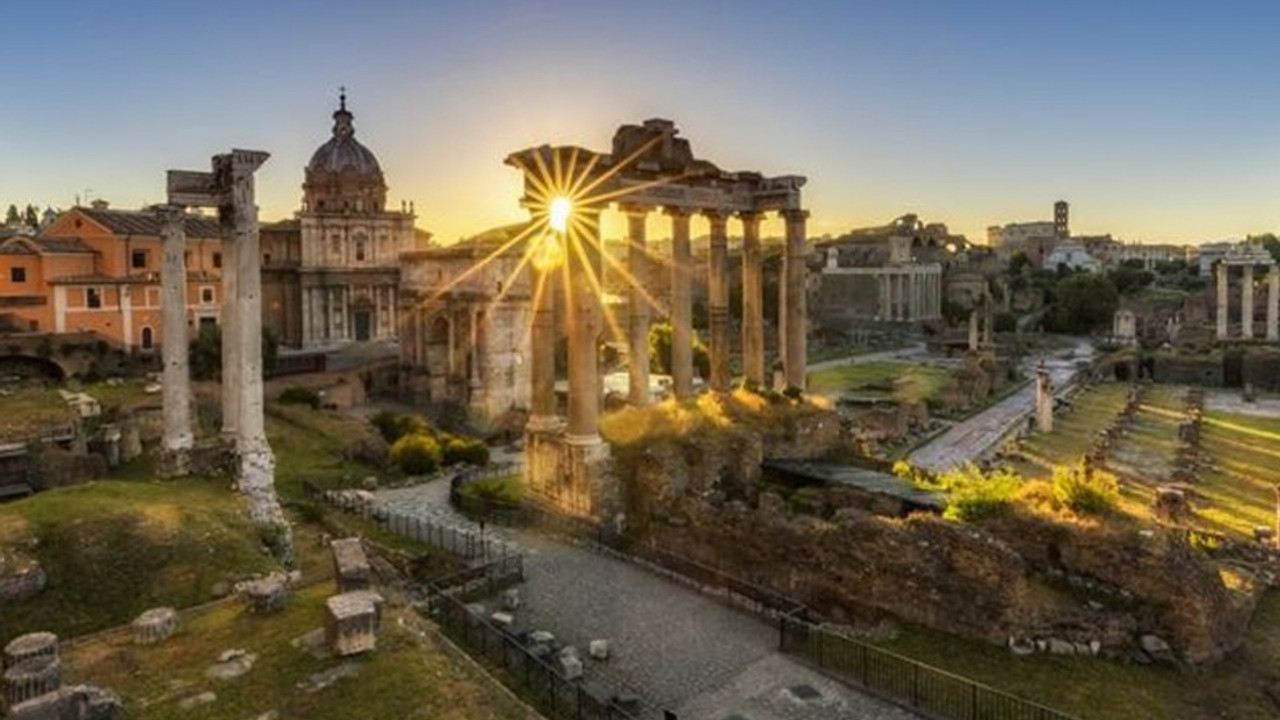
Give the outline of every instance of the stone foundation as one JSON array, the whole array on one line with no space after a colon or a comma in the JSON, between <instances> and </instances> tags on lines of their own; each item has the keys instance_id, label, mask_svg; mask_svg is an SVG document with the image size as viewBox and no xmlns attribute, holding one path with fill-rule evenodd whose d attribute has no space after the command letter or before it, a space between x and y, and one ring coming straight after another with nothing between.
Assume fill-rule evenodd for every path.
<instances>
[{"instance_id":1,"label":"stone foundation","mask_svg":"<svg viewBox=\"0 0 1280 720\"><path fill-rule=\"evenodd\" d=\"M621 508L621 494L615 474L609 446L601 440L585 441L571 438L556 428L548 431L531 430L526 433L525 445L526 461L525 490L538 499L566 513L583 517L612 518Z\"/></svg>"}]
</instances>

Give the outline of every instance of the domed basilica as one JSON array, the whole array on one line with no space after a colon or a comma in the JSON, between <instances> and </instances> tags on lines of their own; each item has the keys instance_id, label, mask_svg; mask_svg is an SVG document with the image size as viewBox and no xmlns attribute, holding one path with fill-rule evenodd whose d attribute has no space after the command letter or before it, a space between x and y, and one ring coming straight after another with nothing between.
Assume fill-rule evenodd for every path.
<instances>
[{"instance_id":1,"label":"domed basilica","mask_svg":"<svg viewBox=\"0 0 1280 720\"><path fill-rule=\"evenodd\" d=\"M387 185L377 157L355 138L354 114L347 108L345 92L333 117L332 137L315 151L304 171L302 206L295 219L262 227L265 318L286 347L325 348L357 341L391 340L397 336L401 254L415 249L428 236L415 230L413 208L404 205L397 211L386 210Z\"/></svg>"}]
</instances>

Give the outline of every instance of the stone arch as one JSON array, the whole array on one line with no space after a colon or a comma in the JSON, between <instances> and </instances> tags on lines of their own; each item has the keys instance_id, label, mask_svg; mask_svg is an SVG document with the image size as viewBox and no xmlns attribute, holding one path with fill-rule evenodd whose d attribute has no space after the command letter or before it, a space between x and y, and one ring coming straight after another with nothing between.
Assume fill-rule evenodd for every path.
<instances>
[{"instance_id":1,"label":"stone arch","mask_svg":"<svg viewBox=\"0 0 1280 720\"><path fill-rule=\"evenodd\" d=\"M52 358L44 358L32 355L22 354L0 354L0 374L8 375L14 374L53 381L60 383L65 381L69 375L68 369L56 360Z\"/></svg>"}]
</instances>

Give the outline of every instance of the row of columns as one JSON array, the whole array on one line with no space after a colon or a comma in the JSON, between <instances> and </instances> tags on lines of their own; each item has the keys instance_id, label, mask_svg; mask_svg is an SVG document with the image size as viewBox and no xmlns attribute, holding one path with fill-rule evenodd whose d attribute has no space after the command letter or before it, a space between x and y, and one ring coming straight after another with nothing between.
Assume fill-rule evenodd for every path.
<instances>
[{"instance_id":1,"label":"row of columns","mask_svg":"<svg viewBox=\"0 0 1280 720\"><path fill-rule=\"evenodd\" d=\"M1273 264L1268 268L1267 279L1268 285L1265 339L1270 342L1280 341L1280 266ZM1255 266L1251 264L1236 265L1243 270L1241 286L1241 339L1252 339L1254 335L1255 302L1254 297ZM1217 301L1216 334L1219 340L1229 339L1229 291L1231 263L1222 262L1217 265L1216 279L1217 283Z\"/></svg>"},{"instance_id":2,"label":"row of columns","mask_svg":"<svg viewBox=\"0 0 1280 720\"><path fill-rule=\"evenodd\" d=\"M886 322L913 322L939 317L942 300L942 287L940 267L936 272L929 268L923 269L912 266L904 266L901 270L889 269L876 275L878 290L879 318Z\"/></svg>"},{"instance_id":3,"label":"row of columns","mask_svg":"<svg viewBox=\"0 0 1280 720\"><path fill-rule=\"evenodd\" d=\"M602 308L591 284L583 279L600 266L599 213L578 209L580 232L587 238L576 247L566 249L569 282L568 301L569 408L567 438L576 442L598 441L599 381L596 340L601 329ZM783 211L787 230L779 319L780 333L779 346L786 384L804 388L806 359L806 211ZM635 406L650 403L648 356L651 309L646 290L653 271L646 244L645 222L649 208L623 205L628 231L627 268L632 280L627 334L629 351L629 399ZM672 328L671 369L674 394L681 399L693 396L692 257L690 230L691 210L669 208L664 211L672 223L670 317ZM558 270L535 269L535 301L531 345L532 399L530 429L547 429L556 425L554 386L554 320L552 283L558 279ZM731 213L707 211L710 233L707 282L709 319L710 388L716 392L730 389L727 263L727 223ZM762 259L759 236L760 212L737 213L743 225L743 319L742 338L745 379L762 386L765 382Z\"/></svg>"}]
</instances>

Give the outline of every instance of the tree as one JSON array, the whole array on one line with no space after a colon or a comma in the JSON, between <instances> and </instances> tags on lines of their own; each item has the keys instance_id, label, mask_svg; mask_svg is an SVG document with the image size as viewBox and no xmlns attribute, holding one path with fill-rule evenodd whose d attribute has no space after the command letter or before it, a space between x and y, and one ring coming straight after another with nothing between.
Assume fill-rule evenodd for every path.
<instances>
[{"instance_id":1,"label":"tree","mask_svg":"<svg viewBox=\"0 0 1280 720\"><path fill-rule=\"evenodd\" d=\"M1019 251L1011 257L1008 271L1011 276L1018 276L1022 274L1024 269L1030 269L1032 265L1031 261L1027 254L1023 251Z\"/></svg>"},{"instance_id":2,"label":"tree","mask_svg":"<svg viewBox=\"0 0 1280 720\"><path fill-rule=\"evenodd\" d=\"M202 325L197 337L190 343L188 361L192 378L198 380L212 380L220 374L222 361L220 327L215 325ZM278 341L273 332L266 328L262 329L262 365L264 374L275 370L278 358Z\"/></svg>"},{"instance_id":3,"label":"tree","mask_svg":"<svg viewBox=\"0 0 1280 720\"><path fill-rule=\"evenodd\" d=\"M10 204L8 207L5 218L5 225L18 225L21 221L21 216L16 205Z\"/></svg>"},{"instance_id":4,"label":"tree","mask_svg":"<svg viewBox=\"0 0 1280 720\"><path fill-rule=\"evenodd\" d=\"M1247 236L1247 241L1259 243L1278 261L1280 261L1280 239L1272 231L1267 233Z\"/></svg>"},{"instance_id":5,"label":"tree","mask_svg":"<svg viewBox=\"0 0 1280 720\"><path fill-rule=\"evenodd\" d=\"M1142 268L1141 261L1137 261L1137 266L1128 264L1135 261L1126 261L1125 263L1109 272L1108 276L1120 294L1127 295L1135 293L1151 284L1154 280L1154 274Z\"/></svg>"},{"instance_id":6,"label":"tree","mask_svg":"<svg viewBox=\"0 0 1280 720\"><path fill-rule=\"evenodd\" d=\"M34 229L40 227L39 212L35 205L29 204L25 207L24 221L27 226Z\"/></svg>"},{"instance_id":7,"label":"tree","mask_svg":"<svg viewBox=\"0 0 1280 720\"><path fill-rule=\"evenodd\" d=\"M668 323L657 323L651 327L649 337L649 358L651 371L660 374L671 374L672 326ZM693 365L702 378L710 378L710 361L709 352L695 333L692 338L693 348Z\"/></svg>"},{"instance_id":8,"label":"tree","mask_svg":"<svg viewBox=\"0 0 1280 720\"><path fill-rule=\"evenodd\" d=\"M1077 334L1087 333L1100 326L1110 323L1119 304L1119 292L1109 276L1090 274L1074 274L1060 279L1054 287L1054 303L1046 317L1046 326L1050 331Z\"/></svg>"}]
</instances>

